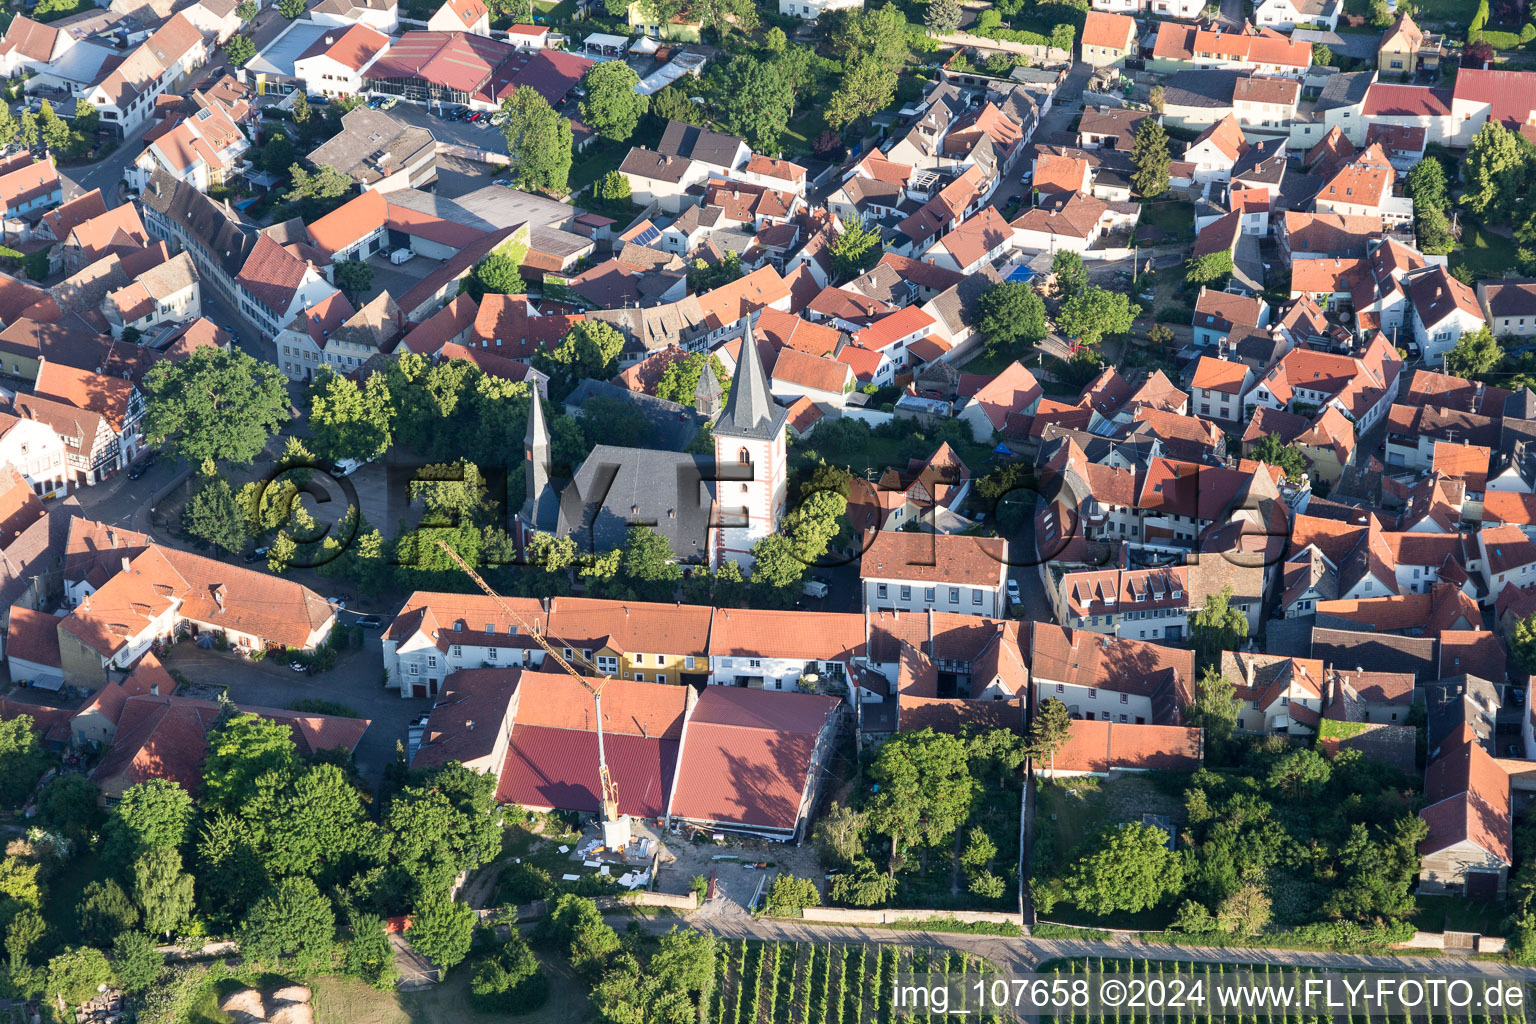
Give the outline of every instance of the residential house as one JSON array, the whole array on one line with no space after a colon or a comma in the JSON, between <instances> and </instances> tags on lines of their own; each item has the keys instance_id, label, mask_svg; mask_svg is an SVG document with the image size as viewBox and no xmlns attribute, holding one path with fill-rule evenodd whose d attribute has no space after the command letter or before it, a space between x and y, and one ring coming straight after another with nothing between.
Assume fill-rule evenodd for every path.
<instances>
[{"instance_id":1,"label":"residential house","mask_svg":"<svg viewBox=\"0 0 1536 1024\"><path fill-rule=\"evenodd\" d=\"M1222 652L1222 672L1233 684L1240 704L1237 727L1241 731L1257 733L1276 733L1301 736L1314 735L1318 732L1323 703L1324 663L1320 660L1256 654L1248 652Z\"/></svg>"},{"instance_id":2,"label":"residential house","mask_svg":"<svg viewBox=\"0 0 1536 1024\"><path fill-rule=\"evenodd\" d=\"M1010 417L1032 415L1039 407L1043 394L1042 388L1032 373L1016 360L998 374L975 389L960 408L956 418L969 427L974 439L987 442L995 433L1004 430Z\"/></svg>"},{"instance_id":3,"label":"residential house","mask_svg":"<svg viewBox=\"0 0 1536 1024\"><path fill-rule=\"evenodd\" d=\"M1482 307L1475 292L1450 274L1446 266L1438 265L1410 275L1406 287L1412 310L1412 329L1423 359L1430 365L1443 364L1445 356L1464 334L1476 331L1486 326Z\"/></svg>"},{"instance_id":4,"label":"residential house","mask_svg":"<svg viewBox=\"0 0 1536 1024\"><path fill-rule=\"evenodd\" d=\"M1486 751L1469 725L1463 724L1449 739L1429 751L1430 761L1425 780L1425 806L1419 813L1429 826L1429 836L1419 844L1420 865L1419 878L1420 892L1451 893L1477 899L1494 899L1503 896L1513 858L1510 777Z\"/></svg>"},{"instance_id":5,"label":"residential house","mask_svg":"<svg viewBox=\"0 0 1536 1024\"><path fill-rule=\"evenodd\" d=\"M1191 400L1192 412L1199 416L1230 422L1239 420L1244 410L1243 397L1255 381L1252 370L1242 363L1202 356L1198 360L1191 382Z\"/></svg>"},{"instance_id":6,"label":"residential house","mask_svg":"<svg viewBox=\"0 0 1536 1024\"><path fill-rule=\"evenodd\" d=\"M1412 77L1421 70L1432 71L1438 70L1443 48L1438 37L1424 33L1406 11L1384 33L1377 54L1377 67L1381 72Z\"/></svg>"},{"instance_id":7,"label":"residential house","mask_svg":"<svg viewBox=\"0 0 1536 1024\"><path fill-rule=\"evenodd\" d=\"M28 224L37 222L45 211L60 204L63 199L62 181L51 154L39 162L30 152L22 151L0 161L0 221L4 222L6 231L24 231Z\"/></svg>"},{"instance_id":8,"label":"residential house","mask_svg":"<svg viewBox=\"0 0 1536 1024\"><path fill-rule=\"evenodd\" d=\"M490 11L481 0L446 0L427 21L427 32L468 33L472 35L490 36Z\"/></svg>"},{"instance_id":9,"label":"residential house","mask_svg":"<svg viewBox=\"0 0 1536 1024\"><path fill-rule=\"evenodd\" d=\"M775 362L771 377L771 388L774 398L785 404L791 404L796 398L805 397L816 403L841 409L848 393L852 391L856 379L851 367L845 362L792 349L781 350Z\"/></svg>"},{"instance_id":10,"label":"residential house","mask_svg":"<svg viewBox=\"0 0 1536 1024\"><path fill-rule=\"evenodd\" d=\"M354 96L363 91L363 73L389 48L390 42L388 35L362 24L322 34L293 62L295 76L303 82L308 95L330 99ZM478 6L484 11L478 0L460 0L461 5Z\"/></svg>"},{"instance_id":11,"label":"residential house","mask_svg":"<svg viewBox=\"0 0 1536 1024\"><path fill-rule=\"evenodd\" d=\"M1094 67L1117 66L1123 64L1126 58L1136 53L1137 28L1134 19L1120 14L1112 14L1097 10L1090 10L1086 16L1080 39L1080 55L1082 60Z\"/></svg>"},{"instance_id":12,"label":"residential house","mask_svg":"<svg viewBox=\"0 0 1536 1024\"><path fill-rule=\"evenodd\" d=\"M23 72L39 72L59 60L77 41L70 32L55 25L39 22L18 13L10 23L0 41L0 75L13 79Z\"/></svg>"},{"instance_id":13,"label":"residential house","mask_svg":"<svg viewBox=\"0 0 1536 1024\"><path fill-rule=\"evenodd\" d=\"M1503 338L1509 336L1523 338L1536 334L1536 278L1506 278L1478 281L1475 291L1484 319L1496 337Z\"/></svg>"},{"instance_id":14,"label":"residential house","mask_svg":"<svg viewBox=\"0 0 1536 1024\"><path fill-rule=\"evenodd\" d=\"M1176 566L1156 569L1107 569L1096 571L1063 573L1049 594L1057 621L1070 628L1140 640L1180 641L1187 636L1190 605L1187 567Z\"/></svg>"},{"instance_id":15,"label":"residential house","mask_svg":"<svg viewBox=\"0 0 1536 1024\"><path fill-rule=\"evenodd\" d=\"M991 617L1001 617L1006 611L1004 588L1007 565L1007 541L1000 538L968 537L898 531L878 531L862 552L860 573L866 609L899 609L903 611L939 610Z\"/></svg>"},{"instance_id":16,"label":"residential house","mask_svg":"<svg viewBox=\"0 0 1536 1024\"><path fill-rule=\"evenodd\" d=\"M1193 652L1141 641L1107 636L1034 621L1030 626L1031 705L1036 709L1048 698L1064 703L1072 717L1093 721L1141 725L1181 725L1183 709L1193 702Z\"/></svg>"},{"instance_id":17,"label":"residential house","mask_svg":"<svg viewBox=\"0 0 1536 1024\"><path fill-rule=\"evenodd\" d=\"M1256 25L1288 32L1298 27L1310 27L1335 31L1343 5L1342 0L1262 0L1254 9L1254 19Z\"/></svg>"},{"instance_id":18,"label":"residential house","mask_svg":"<svg viewBox=\"0 0 1536 1024\"><path fill-rule=\"evenodd\" d=\"M1035 767L1037 774L1047 778L1114 777L1127 772L1165 771L1186 772L1197 770L1203 762L1204 732L1196 727L1151 725L1122 725L1106 720L1074 722L1065 743Z\"/></svg>"},{"instance_id":19,"label":"residential house","mask_svg":"<svg viewBox=\"0 0 1536 1024\"><path fill-rule=\"evenodd\" d=\"M141 336L147 336L157 325L195 320L202 316L200 288L195 266L187 253L182 252L138 275L133 283L108 294L100 309L110 325L113 338L122 338L124 331L131 327Z\"/></svg>"},{"instance_id":20,"label":"residential house","mask_svg":"<svg viewBox=\"0 0 1536 1024\"><path fill-rule=\"evenodd\" d=\"M124 467L135 458L143 441L141 422L145 409L144 397L131 381L47 361L40 366L34 387L35 397L65 404L100 417L113 436L117 453L116 464L106 467L107 471ZM17 395L13 402L19 409L24 403L24 396ZM70 439L65 435L66 448Z\"/></svg>"},{"instance_id":21,"label":"residential house","mask_svg":"<svg viewBox=\"0 0 1536 1024\"><path fill-rule=\"evenodd\" d=\"M312 651L330 635L336 612L322 597L302 585L186 552L152 546L121 566L100 588L83 596L72 612L58 623L63 672L67 683L97 688L107 681L109 670L127 670L154 644L191 631L220 634L238 650L294 649Z\"/></svg>"},{"instance_id":22,"label":"residential house","mask_svg":"<svg viewBox=\"0 0 1536 1024\"><path fill-rule=\"evenodd\" d=\"M1357 431L1367 431L1385 416L1391 405L1402 363L1395 350L1380 333L1358 357L1300 349L1289 351L1244 397L1244 409L1249 415L1259 404L1292 412L1297 405L1316 407L1332 403L1355 421ZM1313 260L1296 265L1309 266Z\"/></svg>"}]
</instances>

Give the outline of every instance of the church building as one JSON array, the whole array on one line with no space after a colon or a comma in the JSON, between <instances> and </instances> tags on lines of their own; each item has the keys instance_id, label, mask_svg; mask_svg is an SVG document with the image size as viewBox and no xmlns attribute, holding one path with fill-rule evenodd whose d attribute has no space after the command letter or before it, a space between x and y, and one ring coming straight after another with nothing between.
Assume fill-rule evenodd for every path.
<instances>
[{"instance_id":1,"label":"church building","mask_svg":"<svg viewBox=\"0 0 1536 1024\"><path fill-rule=\"evenodd\" d=\"M525 539L535 531L573 537L583 552L602 553L622 546L630 524L646 524L665 537L678 561L717 567L726 559L750 570L753 544L774 532L783 512L787 494L786 410L774 402L756 341L749 327L727 400L713 427L714 455L706 455L609 445L596 445L569 482L551 479L550 436L541 403L532 402L525 441L526 498L519 517ZM720 396L708 369L701 376L700 411L709 416Z\"/></svg>"}]
</instances>

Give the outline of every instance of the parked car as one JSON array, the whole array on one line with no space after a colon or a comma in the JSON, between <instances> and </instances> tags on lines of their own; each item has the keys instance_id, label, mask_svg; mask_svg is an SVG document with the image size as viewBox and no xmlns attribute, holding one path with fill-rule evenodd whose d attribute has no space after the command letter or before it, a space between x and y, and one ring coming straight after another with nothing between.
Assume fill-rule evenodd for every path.
<instances>
[{"instance_id":1,"label":"parked car","mask_svg":"<svg viewBox=\"0 0 1536 1024\"><path fill-rule=\"evenodd\" d=\"M362 628L369 629L377 629L382 627L382 620L379 616L363 616L357 620L356 625Z\"/></svg>"},{"instance_id":2,"label":"parked car","mask_svg":"<svg viewBox=\"0 0 1536 1024\"><path fill-rule=\"evenodd\" d=\"M511 187L513 183L508 179L496 179L493 184L500 186Z\"/></svg>"},{"instance_id":3,"label":"parked car","mask_svg":"<svg viewBox=\"0 0 1536 1024\"><path fill-rule=\"evenodd\" d=\"M368 102L368 108L378 110L384 102L384 98L380 96L373 96Z\"/></svg>"},{"instance_id":4,"label":"parked car","mask_svg":"<svg viewBox=\"0 0 1536 1024\"><path fill-rule=\"evenodd\" d=\"M134 464L130 469L128 476L130 480L138 480L147 472L151 464L147 459Z\"/></svg>"},{"instance_id":5,"label":"parked car","mask_svg":"<svg viewBox=\"0 0 1536 1024\"><path fill-rule=\"evenodd\" d=\"M804 581L802 588L802 593L806 596L819 599L823 599L827 596L829 589L825 583L813 579Z\"/></svg>"},{"instance_id":6,"label":"parked car","mask_svg":"<svg viewBox=\"0 0 1536 1024\"><path fill-rule=\"evenodd\" d=\"M345 609L348 601L350 600L350 595L342 594L326 598L329 604L339 609Z\"/></svg>"},{"instance_id":7,"label":"parked car","mask_svg":"<svg viewBox=\"0 0 1536 1024\"><path fill-rule=\"evenodd\" d=\"M397 265L402 264L414 257L415 253L413 250L407 247L394 250L391 254L390 259L391 263Z\"/></svg>"},{"instance_id":8,"label":"parked car","mask_svg":"<svg viewBox=\"0 0 1536 1024\"><path fill-rule=\"evenodd\" d=\"M1013 605L1019 603L1020 599L1020 588L1017 580L1013 578L1009 578L1006 583L1006 589L1008 604Z\"/></svg>"},{"instance_id":9,"label":"parked car","mask_svg":"<svg viewBox=\"0 0 1536 1024\"><path fill-rule=\"evenodd\" d=\"M389 110L399 103L399 98L395 96L389 96L384 99L380 109L385 110Z\"/></svg>"},{"instance_id":10,"label":"parked car","mask_svg":"<svg viewBox=\"0 0 1536 1024\"><path fill-rule=\"evenodd\" d=\"M480 111L476 111L469 114L466 119L470 122L480 122L484 116L484 113Z\"/></svg>"}]
</instances>

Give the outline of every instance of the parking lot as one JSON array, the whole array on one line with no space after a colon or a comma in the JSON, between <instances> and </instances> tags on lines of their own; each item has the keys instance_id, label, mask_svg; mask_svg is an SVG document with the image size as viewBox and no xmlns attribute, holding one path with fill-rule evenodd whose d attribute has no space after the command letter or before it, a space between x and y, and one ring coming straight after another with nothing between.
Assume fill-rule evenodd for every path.
<instances>
[{"instance_id":1,"label":"parking lot","mask_svg":"<svg viewBox=\"0 0 1536 1024\"><path fill-rule=\"evenodd\" d=\"M387 111L389 115L409 124L427 128L440 143L505 154L505 142L499 130L490 123L489 112L481 121L473 123L449 120L435 115L436 108L431 112L424 106L402 101Z\"/></svg>"}]
</instances>

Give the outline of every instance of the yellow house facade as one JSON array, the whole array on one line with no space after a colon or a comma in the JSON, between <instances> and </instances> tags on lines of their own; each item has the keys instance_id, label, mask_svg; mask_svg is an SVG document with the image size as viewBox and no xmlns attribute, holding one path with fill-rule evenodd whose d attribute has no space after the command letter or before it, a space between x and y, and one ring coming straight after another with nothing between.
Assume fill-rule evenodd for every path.
<instances>
[{"instance_id":1,"label":"yellow house facade","mask_svg":"<svg viewBox=\"0 0 1536 1024\"><path fill-rule=\"evenodd\" d=\"M658 604L561 597L552 601L547 638L566 659L591 675L670 684L703 684L710 675L708 652L712 608L708 606Z\"/></svg>"}]
</instances>

